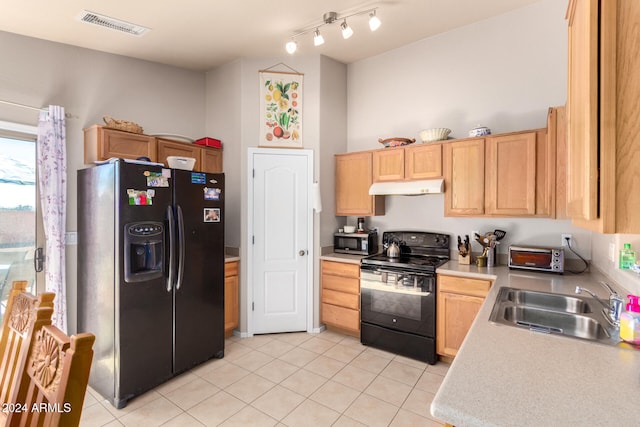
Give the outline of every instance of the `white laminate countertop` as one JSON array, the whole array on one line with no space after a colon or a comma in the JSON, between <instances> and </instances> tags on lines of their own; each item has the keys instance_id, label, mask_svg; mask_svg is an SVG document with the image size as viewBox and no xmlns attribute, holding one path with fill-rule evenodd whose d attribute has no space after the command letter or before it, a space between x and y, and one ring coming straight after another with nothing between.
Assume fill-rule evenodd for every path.
<instances>
[{"instance_id":1,"label":"white laminate countertop","mask_svg":"<svg viewBox=\"0 0 640 427\"><path fill-rule=\"evenodd\" d=\"M347 263L357 264L359 265L361 261L366 255L356 255L337 253L333 252L320 256L320 259L323 260L333 261Z\"/></svg>"},{"instance_id":2,"label":"white laminate countertop","mask_svg":"<svg viewBox=\"0 0 640 427\"><path fill-rule=\"evenodd\" d=\"M241 260L239 256L229 255L225 254L225 263L228 262L232 262Z\"/></svg>"},{"instance_id":3,"label":"white laminate countertop","mask_svg":"<svg viewBox=\"0 0 640 427\"><path fill-rule=\"evenodd\" d=\"M480 269L451 262L438 269L438 273L475 277L496 278L493 285L431 405L431 413L435 418L458 427L477 426L640 426L637 410L640 406L640 351L608 346L555 335L549 335L489 322L489 317L499 289L504 286L572 294L576 285L585 286L602 297L608 297L606 290L596 282L607 279L598 272L560 275L511 270L504 266Z\"/></svg>"}]
</instances>

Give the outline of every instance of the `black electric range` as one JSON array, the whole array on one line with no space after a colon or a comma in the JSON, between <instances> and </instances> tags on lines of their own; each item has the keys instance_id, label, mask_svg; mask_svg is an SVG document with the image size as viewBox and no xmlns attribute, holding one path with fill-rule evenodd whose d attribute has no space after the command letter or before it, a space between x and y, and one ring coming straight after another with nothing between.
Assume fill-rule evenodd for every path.
<instances>
[{"instance_id":1,"label":"black electric range","mask_svg":"<svg viewBox=\"0 0 640 427\"><path fill-rule=\"evenodd\" d=\"M363 344L411 357L432 364L436 363L436 283L435 270L449 260L449 235L439 233L408 231L383 232L383 253L369 256L361 260L361 340ZM400 246L400 257L388 257L386 253L390 245L394 242Z\"/></svg>"}]
</instances>

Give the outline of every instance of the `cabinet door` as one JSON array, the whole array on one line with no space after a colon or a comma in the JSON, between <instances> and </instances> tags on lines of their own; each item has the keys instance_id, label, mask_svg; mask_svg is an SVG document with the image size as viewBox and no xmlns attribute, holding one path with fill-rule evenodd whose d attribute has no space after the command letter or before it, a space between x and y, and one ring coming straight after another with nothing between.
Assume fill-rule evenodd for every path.
<instances>
[{"instance_id":1,"label":"cabinet door","mask_svg":"<svg viewBox=\"0 0 640 427\"><path fill-rule=\"evenodd\" d=\"M239 316L239 287L238 264L237 262L225 263L225 279L224 283L225 289L224 300L225 336L227 337L232 335L232 331L238 326Z\"/></svg>"},{"instance_id":2,"label":"cabinet door","mask_svg":"<svg viewBox=\"0 0 640 427\"><path fill-rule=\"evenodd\" d=\"M373 152L373 181L377 182L396 181L403 180L405 176L405 163L404 156L405 152L402 147L398 147L394 148L390 148Z\"/></svg>"},{"instance_id":3,"label":"cabinet door","mask_svg":"<svg viewBox=\"0 0 640 427\"><path fill-rule=\"evenodd\" d=\"M202 172L215 173L223 173L223 154L222 150L213 148L202 148L201 160L202 168Z\"/></svg>"},{"instance_id":4,"label":"cabinet door","mask_svg":"<svg viewBox=\"0 0 640 427\"><path fill-rule=\"evenodd\" d=\"M573 219L596 220L598 215L598 157L599 147L598 128L599 84L598 67L599 21L599 0L575 0L570 3L567 15L569 21L568 42L568 96L567 100L568 142L568 169L567 212Z\"/></svg>"},{"instance_id":5,"label":"cabinet door","mask_svg":"<svg viewBox=\"0 0 640 427\"><path fill-rule=\"evenodd\" d=\"M507 215L512 216L536 214L536 132L486 138L486 214L493 215Z\"/></svg>"},{"instance_id":6,"label":"cabinet door","mask_svg":"<svg viewBox=\"0 0 640 427\"><path fill-rule=\"evenodd\" d=\"M439 292L437 299L438 308L437 311L437 330L436 341L437 353L444 356L455 357L475 318L484 300L482 297L463 295L444 292Z\"/></svg>"},{"instance_id":7,"label":"cabinet door","mask_svg":"<svg viewBox=\"0 0 640 427\"><path fill-rule=\"evenodd\" d=\"M484 214L484 176L485 166L484 139L480 138L444 144L445 200L445 216L460 216L469 215L476 216Z\"/></svg>"},{"instance_id":8,"label":"cabinet door","mask_svg":"<svg viewBox=\"0 0 640 427\"><path fill-rule=\"evenodd\" d=\"M340 154L335 156L335 210L337 216L361 216L384 215L384 197L380 196L371 196L368 192L372 182L372 152L357 152L348 154Z\"/></svg>"},{"instance_id":9,"label":"cabinet door","mask_svg":"<svg viewBox=\"0 0 640 427\"><path fill-rule=\"evenodd\" d=\"M84 160L85 164L90 164L97 160L106 160L113 157L128 159L136 159L140 157L147 157L152 161L156 161L156 138L145 135L125 132L94 125L84 130Z\"/></svg>"},{"instance_id":10,"label":"cabinet door","mask_svg":"<svg viewBox=\"0 0 640 427\"><path fill-rule=\"evenodd\" d=\"M191 157L196 159L193 171L202 171L201 156L202 148L197 145L168 140L158 139L157 144L157 154L158 162L160 162L168 165L167 161L167 157L172 156Z\"/></svg>"},{"instance_id":11,"label":"cabinet door","mask_svg":"<svg viewBox=\"0 0 640 427\"><path fill-rule=\"evenodd\" d=\"M424 145L413 146L405 148L405 179L428 179L442 177L442 144L422 144Z\"/></svg>"}]
</instances>

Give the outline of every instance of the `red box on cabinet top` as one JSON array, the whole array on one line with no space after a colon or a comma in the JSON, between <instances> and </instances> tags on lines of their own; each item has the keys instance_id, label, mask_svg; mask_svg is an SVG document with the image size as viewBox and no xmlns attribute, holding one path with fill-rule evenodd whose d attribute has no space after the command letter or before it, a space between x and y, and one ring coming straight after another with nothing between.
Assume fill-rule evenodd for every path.
<instances>
[{"instance_id":1,"label":"red box on cabinet top","mask_svg":"<svg viewBox=\"0 0 640 427\"><path fill-rule=\"evenodd\" d=\"M195 141L195 144L200 145L217 148L222 148L222 143L220 140L207 137L203 138L202 138Z\"/></svg>"}]
</instances>

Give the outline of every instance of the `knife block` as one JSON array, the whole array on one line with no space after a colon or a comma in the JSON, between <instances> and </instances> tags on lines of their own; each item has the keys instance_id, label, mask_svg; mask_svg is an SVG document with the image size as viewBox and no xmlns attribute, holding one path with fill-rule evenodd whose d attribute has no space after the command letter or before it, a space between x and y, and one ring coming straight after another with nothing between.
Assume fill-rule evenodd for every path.
<instances>
[{"instance_id":1,"label":"knife block","mask_svg":"<svg viewBox=\"0 0 640 427\"><path fill-rule=\"evenodd\" d=\"M465 256L458 254L458 263L460 264L464 264L469 265L471 262L471 255L470 253Z\"/></svg>"}]
</instances>

